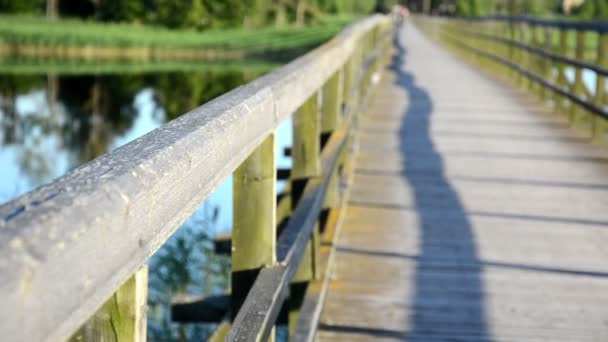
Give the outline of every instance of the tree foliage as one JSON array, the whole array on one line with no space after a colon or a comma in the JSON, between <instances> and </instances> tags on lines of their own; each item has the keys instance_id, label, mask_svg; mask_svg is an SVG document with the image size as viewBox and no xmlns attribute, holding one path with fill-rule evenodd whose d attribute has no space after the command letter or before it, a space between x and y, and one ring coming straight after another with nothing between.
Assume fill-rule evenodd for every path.
<instances>
[{"instance_id":1,"label":"tree foliage","mask_svg":"<svg viewBox=\"0 0 608 342\"><path fill-rule=\"evenodd\" d=\"M466 16L475 16L488 15L500 13L502 14L517 15L546 16L556 12L562 2L559 0L456 0L455 2L457 15Z\"/></svg>"},{"instance_id":2,"label":"tree foliage","mask_svg":"<svg viewBox=\"0 0 608 342\"><path fill-rule=\"evenodd\" d=\"M196 29L250 27L260 27L272 25L282 26L296 23L300 25L310 21L323 14L353 14L364 15L376 10L385 10L399 1L397 0L56 0L59 14L64 17L77 17L109 22L137 22L179 29L185 28ZM0 0L0 13L18 13L43 14L48 0Z\"/></svg>"},{"instance_id":3,"label":"tree foliage","mask_svg":"<svg viewBox=\"0 0 608 342\"><path fill-rule=\"evenodd\" d=\"M573 11L573 15L577 16L579 19L588 20L604 20L608 19L608 1L604 0L586 0L584 3Z\"/></svg>"},{"instance_id":4,"label":"tree foliage","mask_svg":"<svg viewBox=\"0 0 608 342\"><path fill-rule=\"evenodd\" d=\"M0 13L23 13L40 14L44 12L45 4L45 0L0 0Z\"/></svg>"}]
</instances>

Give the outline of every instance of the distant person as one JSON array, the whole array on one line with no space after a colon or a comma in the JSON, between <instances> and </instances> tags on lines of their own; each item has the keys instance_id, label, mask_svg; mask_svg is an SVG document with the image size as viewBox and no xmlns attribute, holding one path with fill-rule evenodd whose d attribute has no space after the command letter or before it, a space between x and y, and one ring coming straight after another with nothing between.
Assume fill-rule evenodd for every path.
<instances>
[{"instance_id":1,"label":"distant person","mask_svg":"<svg viewBox=\"0 0 608 342\"><path fill-rule=\"evenodd\" d=\"M397 5L393 7L393 13L392 13L395 24L398 28L402 27L405 21L409 16L410 14L409 9L405 6L401 5Z\"/></svg>"},{"instance_id":2,"label":"distant person","mask_svg":"<svg viewBox=\"0 0 608 342\"><path fill-rule=\"evenodd\" d=\"M400 5L400 15L403 21L404 20L408 18L410 14L409 10L406 6L402 5L401 7Z\"/></svg>"}]
</instances>

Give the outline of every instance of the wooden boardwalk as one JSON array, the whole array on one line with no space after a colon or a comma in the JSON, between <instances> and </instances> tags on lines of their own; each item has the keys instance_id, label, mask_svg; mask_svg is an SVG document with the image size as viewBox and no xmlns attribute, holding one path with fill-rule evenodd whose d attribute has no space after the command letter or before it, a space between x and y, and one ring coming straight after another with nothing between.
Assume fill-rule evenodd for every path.
<instances>
[{"instance_id":1,"label":"wooden boardwalk","mask_svg":"<svg viewBox=\"0 0 608 342\"><path fill-rule=\"evenodd\" d=\"M376 99L362 124L359 155L345 219L337 242L335 262L317 337L321 341L538 341L608 341L608 150L594 145L557 116L547 112L515 90L486 77L425 37L414 27L408 26L400 36L393 65L387 70Z\"/></svg>"}]
</instances>

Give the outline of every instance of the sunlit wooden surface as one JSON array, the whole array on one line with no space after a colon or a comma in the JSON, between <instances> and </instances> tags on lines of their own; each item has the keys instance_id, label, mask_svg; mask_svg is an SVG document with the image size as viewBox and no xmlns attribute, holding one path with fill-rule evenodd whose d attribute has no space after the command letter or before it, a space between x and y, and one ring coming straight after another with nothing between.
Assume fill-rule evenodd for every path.
<instances>
[{"instance_id":1,"label":"sunlit wooden surface","mask_svg":"<svg viewBox=\"0 0 608 342\"><path fill-rule=\"evenodd\" d=\"M362 123L356 170L345 219L337 244L336 259L317 337L321 341L538 341L608 341L608 149L592 144L586 135L569 127L566 118L549 112L529 97L509 86L489 78L424 36L411 24L401 34L393 63L385 72L376 99Z\"/></svg>"}]
</instances>

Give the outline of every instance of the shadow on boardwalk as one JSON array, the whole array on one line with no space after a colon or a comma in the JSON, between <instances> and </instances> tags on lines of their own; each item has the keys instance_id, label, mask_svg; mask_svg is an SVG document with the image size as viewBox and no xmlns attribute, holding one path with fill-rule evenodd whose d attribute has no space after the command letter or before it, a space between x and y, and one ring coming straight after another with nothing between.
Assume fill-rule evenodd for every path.
<instances>
[{"instance_id":1,"label":"shadow on boardwalk","mask_svg":"<svg viewBox=\"0 0 608 342\"><path fill-rule=\"evenodd\" d=\"M487 326L483 283L481 278L483 270L478 255L473 229L459 196L444 174L444 162L441 155L435 148L431 134L431 119L433 112L433 101L429 93L417 84L412 74L405 70L407 52L403 46L403 41L397 36L395 44L396 52L391 68L395 72L397 85L407 93L409 100L400 129L400 149L403 156L403 175L413 191L415 202L415 209L419 218L420 240L420 254L417 258L414 293L410 332L404 337L408 340L424 341L437 339L491 341Z\"/></svg>"}]
</instances>

